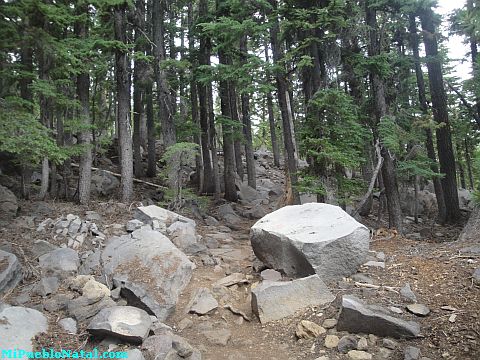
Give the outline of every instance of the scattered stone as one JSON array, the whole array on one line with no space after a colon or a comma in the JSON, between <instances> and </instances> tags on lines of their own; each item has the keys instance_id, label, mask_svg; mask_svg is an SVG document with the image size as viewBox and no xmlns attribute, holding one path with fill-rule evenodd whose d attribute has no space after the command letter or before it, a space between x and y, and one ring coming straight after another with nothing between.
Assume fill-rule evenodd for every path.
<instances>
[{"instance_id":1,"label":"scattered stone","mask_svg":"<svg viewBox=\"0 0 480 360\"><path fill-rule=\"evenodd\" d=\"M219 225L219 221L215 218L211 216L206 216L204 219L206 225L209 226L215 226Z\"/></svg>"},{"instance_id":2,"label":"scattered stone","mask_svg":"<svg viewBox=\"0 0 480 360\"><path fill-rule=\"evenodd\" d=\"M140 229L129 235L112 238L103 251L101 257L104 267L104 272L113 282L116 287L122 287L121 294L129 303L141 308L150 314L156 316L160 321L164 321L173 311L179 295L188 284L195 266L169 239L160 233L152 230Z\"/></svg>"},{"instance_id":3,"label":"scattered stone","mask_svg":"<svg viewBox=\"0 0 480 360\"><path fill-rule=\"evenodd\" d=\"M322 327L324 327L326 329L330 329L334 328L337 324L337 320L335 319L325 319L323 323L322 322Z\"/></svg>"},{"instance_id":4,"label":"scattered stone","mask_svg":"<svg viewBox=\"0 0 480 360\"><path fill-rule=\"evenodd\" d=\"M347 353L351 350L353 350L357 348L357 340L354 336L350 335L344 335L339 341L337 347L339 352L343 353Z\"/></svg>"},{"instance_id":5,"label":"scattered stone","mask_svg":"<svg viewBox=\"0 0 480 360\"><path fill-rule=\"evenodd\" d=\"M77 334L77 322L72 318L65 318L58 321L59 326L61 326L67 333L72 334Z\"/></svg>"},{"instance_id":6,"label":"scattered stone","mask_svg":"<svg viewBox=\"0 0 480 360\"><path fill-rule=\"evenodd\" d=\"M195 227L195 221L186 217L166 209L154 205L139 207L134 211L135 218L141 221L152 225L155 219L161 223L164 224L165 228L177 221L185 222L186 223L190 223Z\"/></svg>"},{"instance_id":7,"label":"scattered stone","mask_svg":"<svg viewBox=\"0 0 480 360\"><path fill-rule=\"evenodd\" d=\"M17 199L13 192L4 186L0 185L0 221L7 221L12 219L16 217L18 209L18 204Z\"/></svg>"},{"instance_id":8,"label":"scattered stone","mask_svg":"<svg viewBox=\"0 0 480 360\"><path fill-rule=\"evenodd\" d=\"M247 314L240 310L229 304L228 304L223 307L231 311L233 314L238 315L243 319L250 322L251 320L250 316L247 315Z\"/></svg>"},{"instance_id":9,"label":"scattered stone","mask_svg":"<svg viewBox=\"0 0 480 360\"><path fill-rule=\"evenodd\" d=\"M88 221L94 222L98 222L102 221L102 216L98 213L94 211L86 211L85 214L85 219Z\"/></svg>"},{"instance_id":10,"label":"scattered stone","mask_svg":"<svg viewBox=\"0 0 480 360\"><path fill-rule=\"evenodd\" d=\"M403 314L403 310L397 307L392 306L388 308L390 309L389 310L394 313L397 314Z\"/></svg>"},{"instance_id":11,"label":"scattered stone","mask_svg":"<svg viewBox=\"0 0 480 360\"><path fill-rule=\"evenodd\" d=\"M184 318L177 324L177 328L181 331L185 330L185 329L189 328L193 325L193 321L192 320L188 318Z\"/></svg>"},{"instance_id":12,"label":"scattered stone","mask_svg":"<svg viewBox=\"0 0 480 360\"><path fill-rule=\"evenodd\" d=\"M211 330L203 331L202 333L211 344L217 345L226 346L231 337L231 333L230 330L226 329L220 329L218 330Z\"/></svg>"},{"instance_id":13,"label":"scattered stone","mask_svg":"<svg viewBox=\"0 0 480 360\"><path fill-rule=\"evenodd\" d=\"M101 337L110 336L132 343L140 343L148 336L152 322L150 316L144 311L138 308L129 306L116 306L101 310L91 321L86 330L92 334L92 335Z\"/></svg>"},{"instance_id":14,"label":"scattered stone","mask_svg":"<svg viewBox=\"0 0 480 360\"><path fill-rule=\"evenodd\" d=\"M59 281L57 277L43 277L35 286L33 290L34 293L39 295L43 297L54 293L58 290L59 286Z\"/></svg>"},{"instance_id":15,"label":"scattered stone","mask_svg":"<svg viewBox=\"0 0 480 360\"><path fill-rule=\"evenodd\" d=\"M35 240L33 244L31 250L35 258L37 258L47 253L55 250L59 248L58 247L46 241L42 240Z\"/></svg>"},{"instance_id":16,"label":"scattered stone","mask_svg":"<svg viewBox=\"0 0 480 360\"><path fill-rule=\"evenodd\" d=\"M237 284L248 284L249 282L246 278L244 274L240 273L234 273L217 281L213 284L214 287L221 286L229 287L230 286Z\"/></svg>"},{"instance_id":17,"label":"scattered stone","mask_svg":"<svg viewBox=\"0 0 480 360\"><path fill-rule=\"evenodd\" d=\"M417 300L416 296L411 289L410 284L408 283L406 283L404 287L400 289L400 294L406 299L413 303L415 303Z\"/></svg>"},{"instance_id":18,"label":"scattered stone","mask_svg":"<svg viewBox=\"0 0 480 360\"><path fill-rule=\"evenodd\" d=\"M353 281L362 283L371 284L372 284L373 286L374 282L371 278L366 275L362 273L357 273L351 276L351 277Z\"/></svg>"},{"instance_id":19,"label":"scattered stone","mask_svg":"<svg viewBox=\"0 0 480 360\"><path fill-rule=\"evenodd\" d=\"M40 256L39 260L39 264L42 270L42 273L47 276L57 276L61 279L76 275L80 262L78 254L75 250L68 248L60 248Z\"/></svg>"},{"instance_id":20,"label":"scattered stone","mask_svg":"<svg viewBox=\"0 0 480 360\"><path fill-rule=\"evenodd\" d=\"M218 207L218 214L225 222L228 226L234 226L240 223L241 219L236 212L235 212L230 204L224 204Z\"/></svg>"},{"instance_id":21,"label":"scattered stone","mask_svg":"<svg viewBox=\"0 0 480 360\"><path fill-rule=\"evenodd\" d=\"M259 318L262 323L277 320L291 315L301 309L311 306L323 305L334 300L335 298L318 275L313 275L308 277L294 280L290 282L263 282L252 290L252 307L253 311Z\"/></svg>"},{"instance_id":22,"label":"scattered stone","mask_svg":"<svg viewBox=\"0 0 480 360\"><path fill-rule=\"evenodd\" d=\"M21 265L17 258L14 254L1 250L0 251L0 295L16 287L23 278L23 274Z\"/></svg>"},{"instance_id":23,"label":"scattered stone","mask_svg":"<svg viewBox=\"0 0 480 360\"><path fill-rule=\"evenodd\" d=\"M363 265L367 267L374 267L378 268L385 269L385 262L373 261L369 261L364 264Z\"/></svg>"},{"instance_id":24,"label":"scattered stone","mask_svg":"<svg viewBox=\"0 0 480 360\"><path fill-rule=\"evenodd\" d=\"M106 308L112 307L116 305L112 298L99 296L95 298L89 298L86 296L81 296L81 297L71 300L67 302L67 308L68 314L74 317L78 321L82 321L86 320L95 316L102 310Z\"/></svg>"},{"instance_id":25,"label":"scattered stone","mask_svg":"<svg viewBox=\"0 0 480 360\"><path fill-rule=\"evenodd\" d=\"M265 269L267 270L263 270L260 274L263 280L266 281L279 281L283 278L282 277L281 273L275 270L271 269Z\"/></svg>"},{"instance_id":26,"label":"scattered stone","mask_svg":"<svg viewBox=\"0 0 480 360\"><path fill-rule=\"evenodd\" d=\"M350 350L347 355L348 355L349 358L353 360L370 360L373 358L371 354L367 352L363 351L354 350Z\"/></svg>"},{"instance_id":27,"label":"scattered stone","mask_svg":"<svg viewBox=\"0 0 480 360\"><path fill-rule=\"evenodd\" d=\"M82 295L85 296L90 299L95 299L99 298L110 297L111 293L110 289L106 286L105 285L100 283L93 279L89 279L82 288Z\"/></svg>"},{"instance_id":28,"label":"scattered stone","mask_svg":"<svg viewBox=\"0 0 480 360\"><path fill-rule=\"evenodd\" d=\"M382 308L378 306L374 306L365 304L359 299L351 295L344 295L342 298L342 309L338 320L337 329L340 331L347 331L355 333L362 333L373 334L386 337L389 336L394 338L407 337L417 337L420 332L420 325L415 322L408 322L388 315L388 310Z\"/></svg>"},{"instance_id":29,"label":"scattered stone","mask_svg":"<svg viewBox=\"0 0 480 360\"><path fill-rule=\"evenodd\" d=\"M420 349L416 347L411 346L407 346L405 349L404 356L404 360L417 360L420 358L421 354Z\"/></svg>"},{"instance_id":30,"label":"scattered stone","mask_svg":"<svg viewBox=\"0 0 480 360\"><path fill-rule=\"evenodd\" d=\"M156 335L148 337L142 344L142 348L148 360L166 359L167 355L171 352L173 348L172 343L172 337L168 334L163 334L161 335Z\"/></svg>"},{"instance_id":31,"label":"scattered stone","mask_svg":"<svg viewBox=\"0 0 480 360\"><path fill-rule=\"evenodd\" d=\"M126 231L130 233L136 230L141 228L144 224L143 222L137 219L133 219L129 221L128 221L126 225Z\"/></svg>"},{"instance_id":32,"label":"scattered stone","mask_svg":"<svg viewBox=\"0 0 480 360\"><path fill-rule=\"evenodd\" d=\"M66 308L69 301L73 299L73 294L69 293L70 294L59 294L55 295L52 297L47 299L43 302L43 306L46 311L53 313L53 312L57 312Z\"/></svg>"},{"instance_id":33,"label":"scattered stone","mask_svg":"<svg viewBox=\"0 0 480 360\"><path fill-rule=\"evenodd\" d=\"M473 273L472 277L473 279L474 284L476 285L480 285L480 268L477 268Z\"/></svg>"},{"instance_id":34,"label":"scattered stone","mask_svg":"<svg viewBox=\"0 0 480 360\"><path fill-rule=\"evenodd\" d=\"M315 338L325 333L326 331L324 328L317 324L313 322L306 320L302 320L297 326L296 332L296 336L300 339L304 339Z\"/></svg>"},{"instance_id":35,"label":"scattered stone","mask_svg":"<svg viewBox=\"0 0 480 360\"><path fill-rule=\"evenodd\" d=\"M456 314L452 314L449 318L450 319L448 319L450 323L455 323L457 316Z\"/></svg>"},{"instance_id":36,"label":"scattered stone","mask_svg":"<svg viewBox=\"0 0 480 360\"><path fill-rule=\"evenodd\" d=\"M339 342L339 340L338 336L329 334L325 337L324 346L329 349L332 349L337 347Z\"/></svg>"},{"instance_id":37,"label":"scattered stone","mask_svg":"<svg viewBox=\"0 0 480 360\"><path fill-rule=\"evenodd\" d=\"M33 350L32 339L41 333L47 332L48 328L48 320L43 314L36 310L23 307L4 307L0 306L0 349L20 349L28 352ZM28 358L25 356L21 358Z\"/></svg>"},{"instance_id":38,"label":"scattered stone","mask_svg":"<svg viewBox=\"0 0 480 360\"><path fill-rule=\"evenodd\" d=\"M92 194L96 194L104 196L110 196L115 194L119 188L120 182L116 177L105 171L101 170L99 171L93 171L91 179L91 190Z\"/></svg>"},{"instance_id":39,"label":"scattered stone","mask_svg":"<svg viewBox=\"0 0 480 360\"><path fill-rule=\"evenodd\" d=\"M302 277L317 273L324 280L335 280L355 273L358 267L366 261L369 245L369 230L363 225L359 223L339 207L322 203L309 203L302 205L286 206L269 214L257 222L251 229L251 243L256 256L268 266L280 271L288 276Z\"/></svg>"},{"instance_id":40,"label":"scattered stone","mask_svg":"<svg viewBox=\"0 0 480 360\"><path fill-rule=\"evenodd\" d=\"M416 304L410 304L406 306L406 308L407 310L415 315L423 317L428 315L430 313L430 309L425 305L424 304L420 304L414 303Z\"/></svg>"},{"instance_id":41,"label":"scattered stone","mask_svg":"<svg viewBox=\"0 0 480 360\"><path fill-rule=\"evenodd\" d=\"M218 303L211 293L207 288L198 288L192 299L187 307L189 308L189 312L198 314L199 315L204 315L217 308L218 307Z\"/></svg>"},{"instance_id":42,"label":"scattered stone","mask_svg":"<svg viewBox=\"0 0 480 360\"><path fill-rule=\"evenodd\" d=\"M386 338L385 337L382 341L383 348L384 347L388 349L394 350L398 347L398 343L396 341Z\"/></svg>"},{"instance_id":43,"label":"scattered stone","mask_svg":"<svg viewBox=\"0 0 480 360\"><path fill-rule=\"evenodd\" d=\"M142 353L139 349L131 349L127 351L127 358L130 360L145 360L145 359Z\"/></svg>"},{"instance_id":44,"label":"scattered stone","mask_svg":"<svg viewBox=\"0 0 480 360\"><path fill-rule=\"evenodd\" d=\"M382 347L378 349L380 350L379 351L376 355L376 357L380 360L388 360L392 359L392 355L393 351Z\"/></svg>"},{"instance_id":45,"label":"scattered stone","mask_svg":"<svg viewBox=\"0 0 480 360\"><path fill-rule=\"evenodd\" d=\"M368 348L368 343L366 338L362 337L358 340L357 346L357 350L364 351L366 351Z\"/></svg>"}]
</instances>

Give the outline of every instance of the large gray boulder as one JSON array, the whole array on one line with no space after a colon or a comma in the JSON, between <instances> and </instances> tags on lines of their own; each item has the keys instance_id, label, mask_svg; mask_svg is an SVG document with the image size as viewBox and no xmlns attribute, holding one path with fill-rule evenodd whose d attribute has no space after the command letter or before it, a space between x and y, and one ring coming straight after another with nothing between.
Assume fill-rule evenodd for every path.
<instances>
[{"instance_id":1,"label":"large gray boulder","mask_svg":"<svg viewBox=\"0 0 480 360\"><path fill-rule=\"evenodd\" d=\"M298 311L307 307L323 305L334 300L335 296L330 292L318 275L313 275L308 277L294 280L289 282L283 282L265 281L252 290L252 310L259 318L261 323L265 323L281 319L294 314Z\"/></svg>"},{"instance_id":2,"label":"large gray boulder","mask_svg":"<svg viewBox=\"0 0 480 360\"><path fill-rule=\"evenodd\" d=\"M150 316L143 310L135 307L127 306L115 306L101 310L91 321L87 328L87 331L96 336L103 337L114 337L129 342L139 344L148 336L152 323Z\"/></svg>"},{"instance_id":3,"label":"large gray boulder","mask_svg":"<svg viewBox=\"0 0 480 360\"><path fill-rule=\"evenodd\" d=\"M91 190L93 194L105 196L109 196L115 194L119 188L120 182L115 176L105 171L96 171L92 173L91 182Z\"/></svg>"},{"instance_id":4,"label":"large gray boulder","mask_svg":"<svg viewBox=\"0 0 480 360\"><path fill-rule=\"evenodd\" d=\"M13 192L9 190L9 189L5 187L0 185L0 222L7 221L13 219L17 214L18 208L18 204L17 199Z\"/></svg>"},{"instance_id":5,"label":"large gray boulder","mask_svg":"<svg viewBox=\"0 0 480 360\"><path fill-rule=\"evenodd\" d=\"M391 316L388 311L379 306L370 305L364 304L361 300L354 296L348 295L342 296L342 308L338 319L337 328L338 331L347 331L353 333L358 333L373 334L384 337L405 338L410 338L417 337L420 332L420 325L412 321L407 321Z\"/></svg>"},{"instance_id":6,"label":"large gray boulder","mask_svg":"<svg viewBox=\"0 0 480 360\"><path fill-rule=\"evenodd\" d=\"M252 227L250 236L253 249L256 256L269 267L273 268L293 277L301 277L317 273L323 280L335 280L355 273L359 266L365 262L368 254L369 244L369 230L349 215L339 207L322 203L308 203L303 205L287 206L269 214L261 219Z\"/></svg>"},{"instance_id":7,"label":"large gray boulder","mask_svg":"<svg viewBox=\"0 0 480 360\"><path fill-rule=\"evenodd\" d=\"M0 310L0 349L7 351L16 349L28 352L33 351L32 337L33 338L41 333L47 332L48 328L48 322L46 317L38 311L33 309L22 307L5 307ZM26 359L27 355L16 358Z\"/></svg>"},{"instance_id":8,"label":"large gray boulder","mask_svg":"<svg viewBox=\"0 0 480 360\"><path fill-rule=\"evenodd\" d=\"M43 275L48 276L56 276L63 279L77 274L80 264L80 260L76 251L72 249L68 248L60 248L53 251L47 253L39 257L39 264Z\"/></svg>"},{"instance_id":9,"label":"large gray boulder","mask_svg":"<svg viewBox=\"0 0 480 360\"><path fill-rule=\"evenodd\" d=\"M115 286L122 288L121 293L129 302L164 321L174 310L179 295L190 281L195 266L167 237L156 231L145 229L139 229L128 235L111 238L101 255L105 275L114 282Z\"/></svg>"},{"instance_id":10,"label":"large gray boulder","mask_svg":"<svg viewBox=\"0 0 480 360\"><path fill-rule=\"evenodd\" d=\"M23 278L23 274L21 265L17 258L14 254L0 250L0 294L2 294L9 290L13 289Z\"/></svg>"},{"instance_id":11,"label":"large gray boulder","mask_svg":"<svg viewBox=\"0 0 480 360\"><path fill-rule=\"evenodd\" d=\"M155 220L165 224L165 227L168 227L175 222L178 221L189 223L195 227L196 225L195 221L186 217L166 209L159 207L155 205L151 205L147 206L139 207L135 210L135 218L145 223L151 224Z\"/></svg>"}]
</instances>

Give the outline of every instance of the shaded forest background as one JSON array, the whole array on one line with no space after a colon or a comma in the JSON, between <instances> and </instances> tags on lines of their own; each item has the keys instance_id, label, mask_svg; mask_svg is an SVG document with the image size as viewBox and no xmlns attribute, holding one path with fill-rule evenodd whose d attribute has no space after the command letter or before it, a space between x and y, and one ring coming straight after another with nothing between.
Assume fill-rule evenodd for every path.
<instances>
[{"instance_id":1,"label":"shaded forest background","mask_svg":"<svg viewBox=\"0 0 480 360\"><path fill-rule=\"evenodd\" d=\"M195 166L195 181L198 192L237 201L236 181L241 180L256 188L254 150L264 146L273 151L275 166L284 166L287 176L287 203L299 203L299 193L313 193L321 203L333 188L337 202L344 207L355 201L357 214L366 215L372 210L373 191L379 192L381 211L387 213L390 226L402 232L401 187L410 186L417 192L428 181L433 181L440 223L457 223L461 217L457 188L477 190L480 177L479 129L480 125L480 84L477 43L480 38L480 9L477 1L471 0L447 19L450 33L460 35L471 50L465 55L473 70L468 80L453 77L440 29L441 19L436 13L434 0L317 0L313 1L241 0L143 0L131 1L111 0L77 1L0 0L0 149L3 158L16 165L23 179L21 186L24 197L73 199L83 204L90 201L92 169L108 151L118 156L121 175L121 201L132 201L134 178L155 178L164 170L177 199L181 188L181 165L191 158ZM42 168L39 193L32 194L29 183L32 171ZM79 167L76 190L67 184ZM309 167L299 166L299 158L305 159Z\"/></svg>"}]
</instances>

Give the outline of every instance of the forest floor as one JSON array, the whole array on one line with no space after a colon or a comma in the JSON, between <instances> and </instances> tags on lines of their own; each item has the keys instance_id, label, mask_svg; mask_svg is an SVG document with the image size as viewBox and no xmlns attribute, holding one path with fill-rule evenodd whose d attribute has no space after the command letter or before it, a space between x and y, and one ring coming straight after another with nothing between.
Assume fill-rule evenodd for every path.
<instances>
[{"instance_id":1,"label":"forest floor","mask_svg":"<svg viewBox=\"0 0 480 360\"><path fill-rule=\"evenodd\" d=\"M298 340L295 334L296 326L305 318L321 325L325 319L337 318L342 294L353 294L371 304L397 307L403 310L402 318L419 322L421 326L421 337L413 340L398 340L390 352L384 352L382 339L365 334L368 344L367 351L376 359L403 359L406 346L414 346L421 349L422 356L432 359L480 359L480 288L473 283L471 275L474 269L480 266L480 240L475 244L456 243L461 227L446 228L427 223L420 225L407 223L407 233L416 233L422 228L431 228L430 235L420 240L412 240L387 231L373 218L365 218L364 223L372 229L378 229L371 240L371 250L385 253L385 269L363 267L359 270L372 279L377 288L359 287L349 278L327 285L336 297L335 301L323 308L311 308L279 321L263 324L252 314L250 289L262 279L254 266L255 258L249 240L249 230L254 221L246 220L228 234L219 249L211 249L222 261L218 266L204 265L199 256L190 257L196 266L192 279L180 298L175 313L165 322L193 346L201 350L204 359L210 360L223 359L236 360L249 359L274 360L316 359L322 356L326 359L348 359L347 355L324 346L325 335L309 340ZM19 218L7 227L0 229L1 246L15 253L30 270L30 277L20 286L4 297L3 301L10 303L40 277L35 271L35 258L29 250L34 240L46 240L59 246L63 240L45 237L34 229L46 217L54 218L71 213L84 217L86 211L94 211L102 216L98 224L107 237L122 232L121 226L133 217L133 210L137 203L126 205L113 201L103 202L96 201L87 207L69 203L47 202L22 202ZM64 312L49 313L50 329L49 333L37 339L37 346L71 349L108 348L109 342L99 343L89 337L84 328L79 329L78 335L68 335L55 323L65 315ZM201 287L211 288L220 305L213 313L203 316L188 313L187 305L195 291ZM408 282L420 303L427 305L432 310L428 316L420 318L404 310L406 303L397 291ZM221 289L215 288L214 283L225 276L237 272L244 274L249 282ZM41 309L44 299L33 296L25 306ZM208 340L203 333L209 330L219 330L218 339ZM204 236L211 232L211 227L198 224L197 231ZM461 250L468 246L478 247L478 253L465 254ZM341 337L348 334L332 328L326 332ZM242 311L245 316L231 313L227 305ZM215 216L216 207L211 203L208 213ZM223 336L230 337L225 345L220 344ZM30 223L33 215L35 226ZM276 169L278 182L280 172Z\"/></svg>"}]
</instances>

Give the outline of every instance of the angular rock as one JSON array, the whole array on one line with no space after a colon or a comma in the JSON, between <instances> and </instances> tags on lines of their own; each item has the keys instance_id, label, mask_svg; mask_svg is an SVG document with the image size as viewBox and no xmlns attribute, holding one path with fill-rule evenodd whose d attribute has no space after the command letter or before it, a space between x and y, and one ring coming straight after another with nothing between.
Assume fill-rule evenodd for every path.
<instances>
[{"instance_id":1,"label":"angular rock","mask_svg":"<svg viewBox=\"0 0 480 360\"><path fill-rule=\"evenodd\" d=\"M357 346L357 350L364 351L366 351L368 348L368 343L366 338L362 337L358 340Z\"/></svg>"},{"instance_id":2,"label":"angular rock","mask_svg":"<svg viewBox=\"0 0 480 360\"><path fill-rule=\"evenodd\" d=\"M23 274L21 265L17 258L14 254L1 250L0 251L0 295L16 287L23 278Z\"/></svg>"},{"instance_id":3,"label":"angular rock","mask_svg":"<svg viewBox=\"0 0 480 360\"><path fill-rule=\"evenodd\" d=\"M150 314L156 316L160 321L164 321L173 311L180 294L189 282L195 265L166 237L160 233L152 230L141 229L135 231L129 236L113 237L102 252L102 261L104 265L104 273L109 277L114 279L114 286L122 288L121 294L129 303L141 308Z\"/></svg>"},{"instance_id":4,"label":"angular rock","mask_svg":"<svg viewBox=\"0 0 480 360\"><path fill-rule=\"evenodd\" d=\"M59 248L56 246L46 241L42 240L36 240L36 242L35 240L31 249L32 253L33 254L35 258L37 258L47 253L55 250Z\"/></svg>"},{"instance_id":5,"label":"angular rock","mask_svg":"<svg viewBox=\"0 0 480 360\"><path fill-rule=\"evenodd\" d=\"M59 326L61 326L67 333L72 334L77 334L77 322L72 318L65 318L58 321Z\"/></svg>"},{"instance_id":6,"label":"angular rock","mask_svg":"<svg viewBox=\"0 0 480 360\"><path fill-rule=\"evenodd\" d=\"M325 337L324 346L329 349L332 349L337 347L339 342L339 340L338 336L329 334Z\"/></svg>"},{"instance_id":7,"label":"angular rock","mask_svg":"<svg viewBox=\"0 0 480 360\"><path fill-rule=\"evenodd\" d=\"M186 217L166 209L153 205L149 206L139 207L134 211L135 218L145 223L152 224L152 221L156 220L164 224L167 228L172 224L177 221L185 222L186 223L190 223L195 227L195 221Z\"/></svg>"},{"instance_id":8,"label":"angular rock","mask_svg":"<svg viewBox=\"0 0 480 360\"><path fill-rule=\"evenodd\" d=\"M277 320L292 315L299 310L311 306L323 305L330 302L335 298L318 275L313 275L308 277L294 280L290 282L263 282L252 290L252 310L259 318L262 323Z\"/></svg>"},{"instance_id":9,"label":"angular rock","mask_svg":"<svg viewBox=\"0 0 480 360\"><path fill-rule=\"evenodd\" d=\"M110 174L105 171L93 171L91 179L91 190L92 194L96 194L104 196L110 196L115 194L119 188L120 182L116 177Z\"/></svg>"},{"instance_id":10,"label":"angular rock","mask_svg":"<svg viewBox=\"0 0 480 360\"><path fill-rule=\"evenodd\" d=\"M6 307L2 308L0 305L0 349L4 350L15 349L29 351L33 351L33 347L32 338L33 338L41 333L47 332L48 328L48 320L43 314L36 310L23 307ZM28 357L24 356L21 358L25 359Z\"/></svg>"},{"instance_id":11,"label":"angular rock","mask_svg":"<svg viewBox=\"0 0 480 360\"><path fill-rule=\"evenodd\" d=\"M145 359L142 353L139 349L131 349L127 351L127 358L130 360L145 360Z\"/></svg>"},{"instance_id":12,"label":"angular rock","mask_svg":"<svg viewBox=\"0 0 480 360\"><path fill-rule=\"evenodd\" d=\"M323 323L322 322L322 327L324 327L326 329L330 329L334 328L337 324L337 320L335 319L325 319Z\"/></svg>"},{"instance_id":13,"label":"angular rock","mask_svg":"<svg viewBox=\"0 0 480 360\"><path fill-rule=\"evenodd\" d=\"M475 270L472 276L472 277L474 284L479 285L480 285L480 268L479 268L475 269Z\"/></svg>"},{"instance_id":14,"label":"angular rock","mask_svg":"<svg viewBox=\"0 0 480 360\"><path fill-rule=\"evenodd\" d=\"M417 360L420 358L421 354L421 353L420 349L412 346L407 346L405 349L404 356L404 360Z\"/></svg>"},{"instance_id":15,"label":"angular rock","mask_svg":"<svg viewBox=\"0 0 480 360\"><path fill-rule=\"evenodd\" d=\"M296 336L300 339L306 339L315 338L323 334L325 334L326 330L324 328L317 324L313 322L306 320L302 320L297 326L296 332Z\"/></svg>"},{"instance_id":16,"label":"angular rock","mask_svg":"<svg viewBox=\"0 0 480 360\"><path fill-rule=\"evenodd\" d=\"M426 305L422 304L414 303L416 304L410 304L406 306L407 310L415 315L422 317L427 316L430 312L430 310Z\"/></svg>"},{"instance_id":17,"label":"angular rock","mask_svg":"<svg viewBox=\"0 0 480 360\"><path fill-rule=\"evenodd\" d=\"M94 279L89 279L82 288L82 295L90 299L95 299L99 298L110 297L111 293L110 289L106 286L105 285L98 282Z\"/></svg>"},{"instance_id":18,"label":"angular rock","mask_svg":"<svg viewBox=\"0 0 480 360\"><path fill-rule=\"evenodd\" d=\"M333 280L355 273L358 267L365 262L368 253L369 243L369 230L350 216L339 207L321 203L308 203L303 205L287 206L269 214L257 222L251 229L251 243L256 256L268 266L280 271L288 276L301 277L317 273L322 279Z\"/></svg>"},{"instance_id":19,"label":"angular rock","mask_svg":"<svg viewBox=\"0 0 480 360\"><path fill-rule=\"evenodd\" d=\"M133 219L129 221L128 221L126 225L126 231L128 232L132 232L136 230L141 228L144 224L143 222L137 219Z\"/></svg>"},{"instance_id":20,"label":"angular rock","mask_svg":"<svg viewBox=\"0 0 480 360\"><path fill-rule=\"evenodd\" d=\"M283 278L282 277L281 273L275 270L271 269L266 269L261 272L260 275L264 281L279 281Z\"/></svg>"},{"instance_id":21,"label":"angular rock","mask_svg":"<svg viewBox=\"0 0 480 360\"><path fill-rule=\"evenodd\" d=\"M238 215L234 210L230 204L222 204L218 209L218 213L220 217L221 218L230 226L234 226L241 222L241 218Z\"/></svg>"},{"instance_id":22,"label":"angular rock","mask_svg":"<svg viewBox=\"0 0 480 360\"><path fill-rule=\"evenodd\" d=\"M49 276L56 276L62 279L66 278L70 276L76 275L80 262L78 254L75 250L68 248L61 248L40 256L39 261L40 266L44 275Z\"/></svg>"},{"instance_id":23,"label":"angular rock","mask_svg":"<svg viewBox=\"0 0 480 360\"><path fill-rule=\"evenodd\" d=\"M405 337L409 338L418 336L420 332L420 325L415 322L408 322L398 318L388 315L388 310L375 306L365 304L359 299L354 296L348 295L342 296L342 307L337 326L337 331L347 331L355 333L360 333L373 334L385 337L401 338Z\"/></svg>"},{"instance_id":24,"label":"angular rock","mask_svg":"<svg viewBox=\"0 0 480 360\"><path fill-rule=\"evenodd\" d=\"M7 221L13 219L17 214L18 208L18 204L17 199L13 192L4 186L0 185L0 221Z\"/></svg>"},{"instance_id":25,"label":"angular rock","mask_svg":"<svg viewBox=\"0 0 480 360\"><path fill-rule=\"evenodd\" d=\"M198 241L198 237L196 231L195 224L190 222L175 221L174 223L170 225L167 229L167 233L171 241L179 248L186 252L186 249L191 249Z\"/></svg>"},{"instance_id":26,"label":"angular rock","mask_svg":"<svg viewBox=\"0 0 480 360\"><path fill-rule=\"evenodd\" d=\"M199 288L197 290L188 306L189 312L198 314L199 315L204 315L217 308L218 307L218 303L211 293L207 288Z\"/></svg>"},{"instance_id":27,"label":"angular rock","mask_svg":"<svg viewBox=\"0 0 480 360\"><path fill-rule=\"evenodd\" d=\"M346 353L353 349L356 349L358 344L357 340L354 336L350 335L344 335L339 341L337 347L339 352L342 353Z\"/></svg>"},{"instance_id":28,"label":"angular rock","mask_svg":"<svg viewBox=\"0 0 480 360\"><path fill-rule=\"evenodd\" d=\"M67 302L67 310L68 314L72 316L79 321L83 321L93 317L99 313L103 309L112 307L116 305L112 299L108 297L104 297L100 296L96 298L89 298L85 296L80 297Z\"/></svg>"},{"instance_id":29,"label":"angular rock","mask_svg":"<svg viewBox=\"0 0 480 360\"><path fill-rule=\"evenodd\" d=\"M410 284L408 283L406 283L404 287L400 289L400 293L403 297L411 302L414 302L414 304L417 300L416 296L411 289Z\"/></svg>"},{"instance_id":30,"label":"angular rock","mask_svg":"<svg viewBox=\"0 0 480 360\"><path fill-rule=\"evenodd\" d=\"M129 306L116 306L103 309L93 318L87 328L88 332L95 336L103 337L110 336L129 342L139 344L148 336L152 323L150 316L144 310Z\"/></svg>"},{"instance_id":31,"label":"angular rock","mask_svg":"<svg viewBox=\"0 0 480 360\"><path fill-rule=\"evenodd\" d=\"M386 338L382 340L382 346L388 349L394 350L398 347L398 343L396 341Z\"/></svg>"},{"instance_id":32,"label":"angular rock","mask_svg":"<svg viewBox=\"0 0 480 360\"><path fill-rule=\"evenodd\" d=\"M59 281L57 277L43 277L35 286L33 290L34 293L44 297L51 294L56 292L58 290L59 286Z\"/></svg>"},{"instance_id":33,"label":"angular rock","mask_svg":"<svg viewBox=\"0 0 480 360\"><path fill-rule=\"evenodd\" d=\"M226 346L231 337L231 331L227 329L221 329L217 330L209 330L205 331L202 333L211 344L217 345Z\"/></svg>"},{"instance_id":34,"label":"angular rock","mask_svg":"<svg viewBox=\"0 0 480 360\"><path fill-rule=\"evenodd\" d=\"M213 286L215 287L222 286L228 287L237 284L243 283L247 283L249 282L246 278L244 274L240 273L234 273L230 275L219 280L215 282Z\"/></svg>"}]
</instances>

